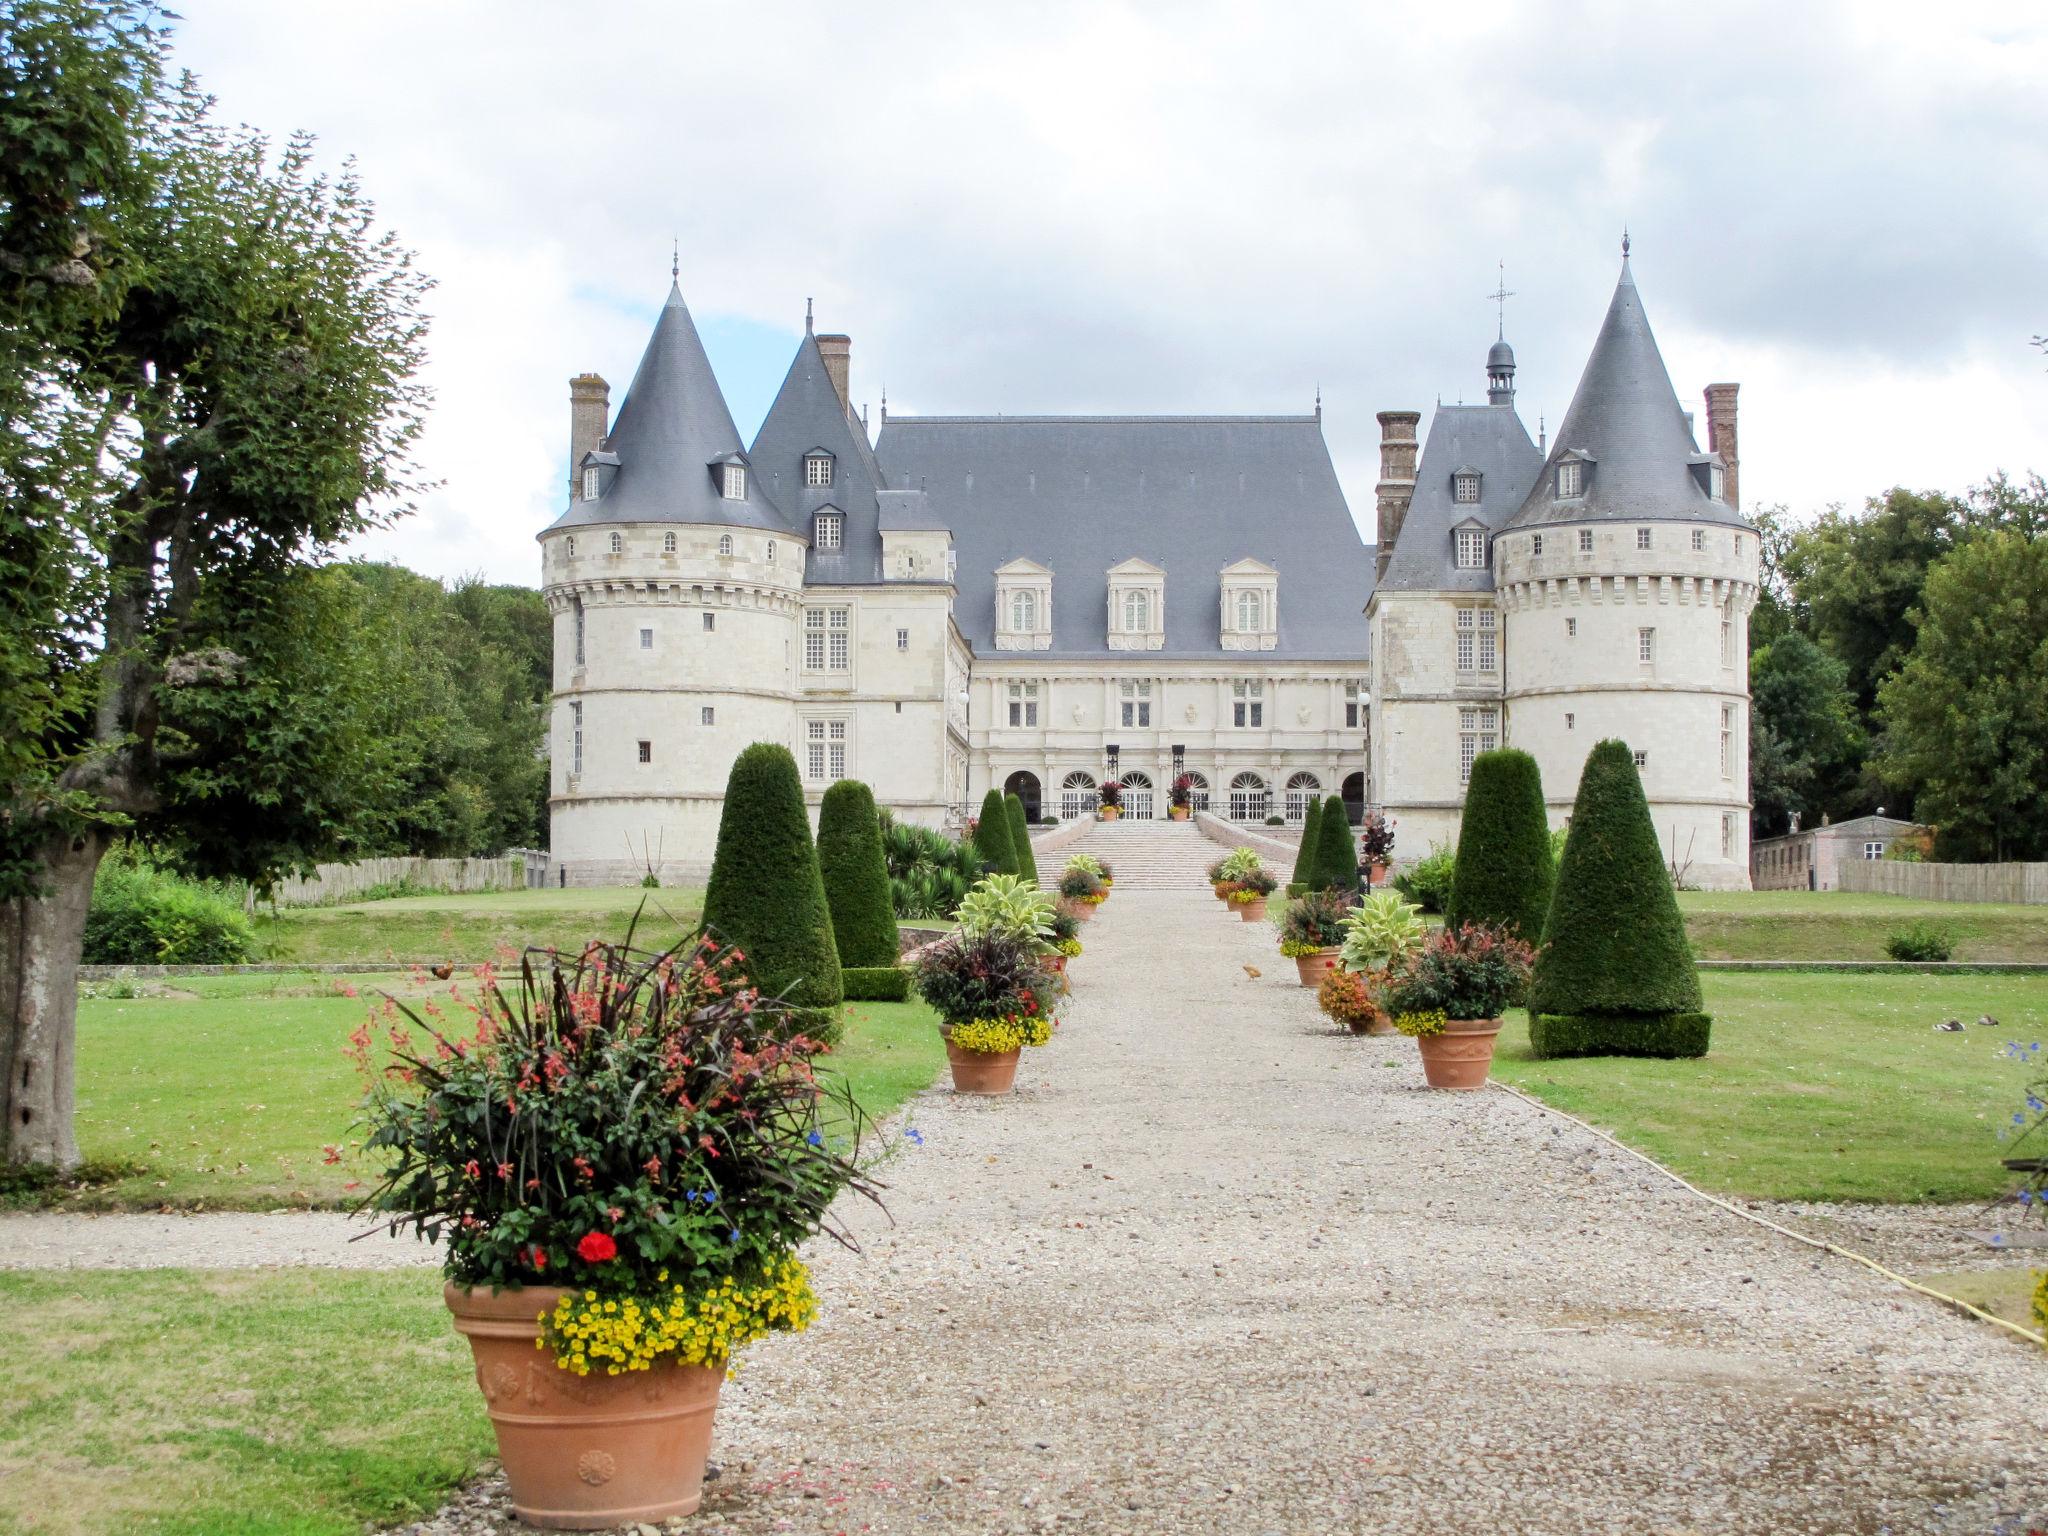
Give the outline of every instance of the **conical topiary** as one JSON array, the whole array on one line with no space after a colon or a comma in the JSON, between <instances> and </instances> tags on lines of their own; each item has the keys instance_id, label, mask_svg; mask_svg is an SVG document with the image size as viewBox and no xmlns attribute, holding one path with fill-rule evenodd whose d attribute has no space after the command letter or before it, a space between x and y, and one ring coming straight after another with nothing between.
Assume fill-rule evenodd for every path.
<instances>
[{"instance_id":1,"label":"conical topiary","mask_svg":"<svg viewBox=\"0 0 2048 1536\"><path fill-rule=\"evenodd\" d=\"M1031 845L1027 817L1020 797L1013 793L1004 797L1013 850L1019 866L1018 872L1029 885L1036 887L1039 883L1039 875Z\"/></svg>"},{"instance_id":2,"label":"conical topiary","mask_svg":"<svg viewBox=\"0 0 2048 1536\"><path fill-rule=\"evenodd\" d=\"M815 1037L830 1036L844 991L833 928L795 761L785 746L758 742L738 754L728 780L713 865L705 896L703 925L719 942L742 950L746 974L764 994L782 998L800 1010L798 1026Z\"/></svg>"},{"instance_id":3,"label":"conical topiary","mask_svg":"<svg viewBox=\"0 0 2048 1536\"><path fill-rule=\"evenodd\" d=\"M1357 892L1361 886L1357 856L1357 848L1342 801L1337 796L1326 797L1318 823L1318 849L1309 883L1315 889L1336 889L1348 892Z\"/></svg>"},{"instance_id":4,"label":"conical topiary","mask_svg":"<svg viewBox=\"0 0 2048 1536\"><path fill-rule=\"evenodd\" d=\"M838 781L825 791L821 804L817 845L819 862L841 968L896 966L899 956L898 931L874 798L867 784L851 779Z\"/></svg>"},{"instance_id":5,"label":"conical topiary","mask_svg":"<svg viewBox=\"0 0 2048 1536\"><path fill-rule=\"evenodd\" d=\"M1701 985L1631 751L1624 742L1611 739L1598 743L1586 760L1529 995L1532 1046L1538 1056L1598 1055L1699 1056L1707 1050L1710 1021L1701 1010Z\"/></svg>"},{"instance_id":6,"label":"conical topiary","mask_svg":"<svg viewBox=\"0 0 2048 1536\"><path fill-rule=\"evenodd\" d=\"M1533 756L1511 748L1481 753L1473 763L1462 816L1450 896L1445 909L1447 927L1470 923L1505 926L1530 945L1540 942L1556 881L1539 768Z\"/></svg>"},{"instance_id":7,"label":"conical topiary","mask_svg":"<svg viewBox=\"0 0 2048 1536\"><path fill-rule=\"evenodd\" d=\"M1309 886L1319 851L1319 839L1322 801L1320 797L1310 796L1305 809L1297 855L1290 877L1290 886Z\"/></svg>"},{"instance_id":8,"label":"conical topiary","mask_svg":"<svg viewBox=\"0 0 2048 1536\"><path fill-rule=\"evenodd\" d=\"M1007 808L1002 793L992 787L985 795L972 842L989 873L1019 874L1020 870L1009 827Z\"/></svg>"}]
</instances>

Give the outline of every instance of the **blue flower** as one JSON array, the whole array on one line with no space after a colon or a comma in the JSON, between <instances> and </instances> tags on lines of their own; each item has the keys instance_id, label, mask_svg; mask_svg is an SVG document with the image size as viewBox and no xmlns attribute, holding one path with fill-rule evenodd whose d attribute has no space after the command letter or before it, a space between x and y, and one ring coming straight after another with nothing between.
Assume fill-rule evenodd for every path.
<instances>
[{"instance_id":1,"label":"blue flower","mask_svg":"<svg viewBox=\"0 0 2048 1536\"><path fill-rule=\"evenodd\" d=\"M2039 1112L2048 1107L2042 1100L2033 1094L2029 1094L2026 1101L2027 1108L2032 1111Z\"/></svg>"},{"instance_id":2,"label":"blue flower","mask_svg":"<svg viewBox=\"0 0 2048 1536\"><path fill-rule=\"evenodd\" d=\"M741 1240L741 1232L736 1228L730 1231L729 1236L730 1241L736 1244Z\"/></svg>"},{"instance_id":3,"label":"blue flower","mask_svg":"<svg viewBox=\"0 0 2048 1536\"><path fill-rule=\"evenodd\" d=\"M2016 1125L2024 1124L2025 1120L2024 1114L2020 1112L2014 1112L2012 1119L2012 1123Z\"/></svg>"},{"instance_id":4,"label":"blue flower","mask_svg":"<svg viewBox=\"0 0 2048 1536\"><path fill-rule=\"evenodd\" d=\"M923 1133L915 1127L910 1127L905 1130L905 1137L915 1145L922 1146L925 1140Z\"/></svg>"},{"instance_id":5,"label":"blue flower","mask_svg":"<svg viewBox=\"0 0 2048 1536\"><path fill-rule=\"evenodd\" d=\"M2029 1188L2023 1188L2018 1193L2018 1200L2023 1205L2031 1204L2034 1198L2034 1192Z\"/></svg>"},{"instance_id":6,"label":"blue flower","mask_svg":"<svg viewBox=\"0 0 2048 1536\"><path fill-rule=\"evenodd\" d=\"M822 1146L824 1140L821 1134L817 1130L812 1130L806 1137L807 1142L814 1147Z\"/></svg>"},{"instance_id":7,"label":"blue flower","mask_svg":"<svg viewBox=\"0 0 2048 1536\"><path fill-rule=\"evenodd\" d=\"M1990 1240L1993 1246L2000 1246L2004 1244L2006 1240L2004 1234L1994 1232L1991 1236Z\"/></svg>"},{"instance_id":8,"label":"blue flower","mask_svg":"<svg viewBox=\"0 0 2048 1536\"><path fill-rule=\"evenodd\" d=\"M686 1201L693 1204L697 1202L700 1198L699 1192L693 1190L686 1192Z\"/></svg>"}]
</instances>

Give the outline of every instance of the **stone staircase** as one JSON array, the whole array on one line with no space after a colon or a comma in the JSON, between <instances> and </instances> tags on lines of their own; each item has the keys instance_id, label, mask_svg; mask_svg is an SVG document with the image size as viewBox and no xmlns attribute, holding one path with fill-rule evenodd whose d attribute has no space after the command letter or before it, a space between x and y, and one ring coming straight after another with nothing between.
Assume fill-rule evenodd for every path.
<instances>
[{"instance_id":1,"label":"stone staircase","mask_svg":"<svg viewBox=\"0 0 2048 1536\"><path fill-rule=\"evenodd\" d=\"M1118 890L1208 890L1205 869L1228 851L1201 833L1190 821L1119 819L1113 822L1096 822L1075 842L1043 861L1041 877L1049 886L1057 881L1058 871L1073 854L1084 852L1109 862Z\"/></svg>"}]
</instances>

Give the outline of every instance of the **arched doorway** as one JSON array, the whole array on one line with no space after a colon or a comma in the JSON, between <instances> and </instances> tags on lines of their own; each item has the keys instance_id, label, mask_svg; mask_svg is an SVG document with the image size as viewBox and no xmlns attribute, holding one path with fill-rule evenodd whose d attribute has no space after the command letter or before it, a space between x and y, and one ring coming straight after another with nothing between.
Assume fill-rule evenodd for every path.
<instances>
[{"instance_id":1,"label":"arched doorway","mask_svg":"<svg viewBox=\"0 0 2048 1536\"><path fill-rule=\"evenodd\" d=\"M1205 812L1210 811L1210 785L1205 775L1198 771L1189 770L1186 775L1190 781L1191 810Z\"/></svg>"},{"instance_id":2,"label":"arched doorway","mask_svg":"<svg viewBox=\"0 0 2048 1536\"><path fill-rule=\"evenodd\" d=\"M1063 821L1072 821L1093 816L1099 802L1096 780L1085 771L1075 771L1066 775L1061 784L1059 815Z\"/></svg>"},{"instance_id":3,"label":"arched doorway","mask_svg":"<svg viewBox=\"0 0 2048 1536\"><path fill-rule=\"evenodd\" d=\"M1138 771L1124 773L1121 780L1123 791L1123 815L1134 819L1153 819L1155 815L1154 804L1154 786L1148 774Z\"/></svg>"},{"instance_id":4,"label":"arched doorway","mask_svg":"<svg viewBox=\"0 0 2048 1536\"><path fill-rule=\"evenodd\" d=\"M1004 783L1004 794L1016 794L1022 803L1027 821L1035 824L1041 817L1041 787L1039 777L1028 771L1021 770L1011 774Z\"/></svg>"},{"instance_id":5,"label":"arched doorway","mask_svg":"<svg viewBox=\"0 0 2048 1536\"><path fill-rule=\"evenodd\" d=\"M1284 815L1288 824L1298 826L1304 821L1308 802L1320 792L1320 784L1315 774L1299 771L1287 780L1284 799Z\"/></svg>"},{"instance_id":6,"label":"arched doorway","mask_svg":"<svg viewBox=\"0 0 2048 1536\"><path fill-rule=\"evenodd\" d=\"M1342 783L1341 794L1348 822L1354 827L1362 824L1365 807L1365 783L1363 772L1354 772L1346 777Z\"/></svg>"},{"instance_id":7,"label":"arched doorway","mask_svg":"<svg viewBox=\"0 0 2048 1536\"><path fill-rule=\"evenodd\" d=\"M1231 779L1229 797L1229 819L1235 822L1263 822L1269 813L1270 793L1263 779L1255 772L1246 771L1236 775Z\"/></svg>"}]
</instances>

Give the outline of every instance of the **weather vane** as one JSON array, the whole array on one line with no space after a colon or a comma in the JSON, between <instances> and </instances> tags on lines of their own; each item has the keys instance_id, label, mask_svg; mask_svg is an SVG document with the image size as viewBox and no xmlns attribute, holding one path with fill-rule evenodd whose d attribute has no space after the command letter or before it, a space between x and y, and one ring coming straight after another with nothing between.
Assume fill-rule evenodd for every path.
<instances>
[{"instance_id":1,"label":"weather vane","mask_svg":"<svg viewBox=\"0 0 2048 1536\"><path fill-rule=\"evenodd\" d=\"M1504 262L1500 262L1500 281L1497 290L1486 297L1496 302L1498 307L1498 338L1504 340L1504 307L1506 298L1515 296L1514 292L1505 288Z\"/></svg>"}]
</instances>

